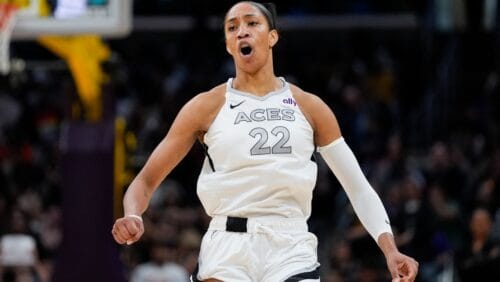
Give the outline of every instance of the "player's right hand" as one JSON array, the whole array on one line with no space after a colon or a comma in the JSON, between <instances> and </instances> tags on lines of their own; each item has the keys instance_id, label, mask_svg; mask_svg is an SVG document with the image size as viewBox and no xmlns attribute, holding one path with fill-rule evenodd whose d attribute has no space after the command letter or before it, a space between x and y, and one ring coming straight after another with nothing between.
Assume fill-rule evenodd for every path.
<instances>
[{"instance_id":1,"label":"player's right hand","mask_svg":"<svg viewBox=\"0 0 500 282\"><path fill-rule=\"evenodd\" d=\"M113 236L115 241L120 244L125 244L130 245L138 241L144 232L144 225L142 219L138 216L124 216L124 217L117 219L114 224L111 232Z\"/></svg>"}]
</instances>

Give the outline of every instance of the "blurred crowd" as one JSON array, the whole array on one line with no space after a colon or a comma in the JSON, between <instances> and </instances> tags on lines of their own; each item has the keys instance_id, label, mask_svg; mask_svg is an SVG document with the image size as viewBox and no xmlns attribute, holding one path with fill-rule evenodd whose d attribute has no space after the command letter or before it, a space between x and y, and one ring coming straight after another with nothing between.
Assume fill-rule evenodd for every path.
<instances>
[{"instance_id":1,"label":"blurred crowd","mask_svg":"<svg viewBox=\"0 0 500 282\"><path fill-rule=\"evenodd\" d=\"M495 49L495 37L466 34L430 34L423 30L397 31L336 31L326 38L323 32L284 32L275 52L276 73L306 90L317 94L334 110L346 141L350 144L371 184L381 197L389 214L398 245L402 251L416 258L420 263L419 281L491 281L500 279L500 106L498 55L482 51ZM66 68L56 65L29 65L25 72L0 78L0 227L1 281L49 281L62 238L61 185L58 144L61 125L70 116L71 102L75 99L73 82ZM137 148L128 156L130 169L137 173L153 149L166 133L180 107L196 94L226 81L234 72L231 59L225 52L221 32L196 30L188 34L134 34L126 39L109 41L115 55L105 69L112 79L104 95L114 96L116 115L127 120L127 130L137 137ZM201 145L197 144L186 158L160 186L143 216L146 232L138 244L121 247L120 258L125 266L124 273L132 282L149 281L188 281L189 274L195 269L201 238L209 221L196 196L196 180L204 157ZM309 221L310 230L319 237L319 254L323 282L390 281L382 254L358 221L341 187L318 155L319 174L313 201L313 213ZM19 43L17 51L54 59L30 43ZM482 47L473 47L475 42L483 43Z\"/></svg>"}]
</instances>

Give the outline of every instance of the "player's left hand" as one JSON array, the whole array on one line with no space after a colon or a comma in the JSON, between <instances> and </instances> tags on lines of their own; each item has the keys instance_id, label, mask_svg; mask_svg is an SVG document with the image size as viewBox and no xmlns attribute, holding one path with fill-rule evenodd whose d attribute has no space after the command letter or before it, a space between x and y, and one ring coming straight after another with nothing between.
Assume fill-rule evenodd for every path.
<instances>
[{"instance_id":1,"label":"player's left hand","mask_svg":"<svg viewBox=\"0 0 500 282\"><path fill-rule=\"evenodd\" d=\"M417 276L419 263L416 260L399 252L394 252L386 256L388 268L391 274L392 278L392 282L413 282Z\"/></svg>"}]
</instances>

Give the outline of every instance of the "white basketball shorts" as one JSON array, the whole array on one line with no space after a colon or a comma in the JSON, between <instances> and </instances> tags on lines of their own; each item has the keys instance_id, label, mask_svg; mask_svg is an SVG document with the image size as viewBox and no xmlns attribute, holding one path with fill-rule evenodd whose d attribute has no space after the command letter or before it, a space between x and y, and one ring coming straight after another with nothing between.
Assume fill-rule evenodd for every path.
<instances>
[{"instance_id":1,"label":"white basketball shorts","mask_svg":"<svg viewBox=\"0 0 500 282\"><path fill-rule=\"evenodd\" d=\"M201 281L211 278L229 282L282 282L302 281L319 282L319 264L317 260L317 237L308 231L307 222L303 219L263 218L237 218L221 216L213 218L208 229L203 238L200 251L198 268L192 276L192 281Z\"/></svg>"}]
</instances>

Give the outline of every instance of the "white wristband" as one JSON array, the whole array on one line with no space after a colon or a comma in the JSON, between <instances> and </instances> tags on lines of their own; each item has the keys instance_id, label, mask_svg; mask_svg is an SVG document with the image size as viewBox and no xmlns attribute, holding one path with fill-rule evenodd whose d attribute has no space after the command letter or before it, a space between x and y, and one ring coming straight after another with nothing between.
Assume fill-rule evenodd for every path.
<instances>
[{"instance_id":1,"label":"white wristband","mask_svg":"<svg viewBox=\"0 0 500 282\"><path fill-rule=\"evenodd\" d=\"M143 220L141 216L133 214L129 214L131 215L127 215L124 217L130 217L138 219L142 222L143 222Z\"/></svg>"}]
</instances>

